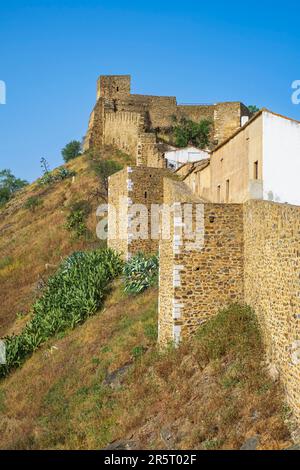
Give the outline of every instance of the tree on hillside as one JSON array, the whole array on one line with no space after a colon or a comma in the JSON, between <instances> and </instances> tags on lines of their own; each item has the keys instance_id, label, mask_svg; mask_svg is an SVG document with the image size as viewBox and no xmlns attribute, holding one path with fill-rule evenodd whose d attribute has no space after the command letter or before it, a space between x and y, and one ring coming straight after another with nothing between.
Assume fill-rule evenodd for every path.
<instances>
[{"instance_id":1,"label":"tree on hillside","mask_svg":"<svg viewBox=\"0 0 300 470\"><path fill-rule=\"evenodd\" d=\"M14 194L28 184L27 180L23 180L15 177L9 169L5 169L0 172L0 206L4 205L5 203L9 201Z\"/></svg>"},{"instance_id":2,"label":"tree on hillside","mask_svg":"<svg viewBox=\"0 0 300 470\"><path fill-rule=\"evenodd\" d=\"M255 105L249 105L247 106L250 112L254 114L258 112L260 109Z\"/></svg>"},{"instance_id":3,"label":"tree on hillside","mask_svg":"<svg viewBox=\"0 0 300 470\"><path fill-rule=\"evenodd\" d=\"M210 143L210 133L212 124L210 120L204 119L197 123L184 117L179 120L175 116L173 119L173 135L175 140L175 144L179 147L185 147L189 145L193 145L199 148L204 149L208 147Z\"/></svg>"},{"instance_id":4,"label":"tree on hillside","mask_svg":"<svg viewBox=\"0 0 300 470\"><path fill-rule=\"evenodd\" d=\"M81 143L78 141L74 140L70 142L69 142L61 151L64 161L67 162L75 158L80 155L81 155Z\"/></svg>"},{"instance_id":5,"label":"tree on hillside","mask_svg":"<svg viewBox=\"0 0 300 470\"><path fill-rule=\"evenodd\" d=\"M113 174L122 169L122 165L117 162L113 160L101 160L92 163L92 167L96 175L99 177L101 184L100 196L107 200L108 190L108 178Z\"/></svg>"}]
</instances>

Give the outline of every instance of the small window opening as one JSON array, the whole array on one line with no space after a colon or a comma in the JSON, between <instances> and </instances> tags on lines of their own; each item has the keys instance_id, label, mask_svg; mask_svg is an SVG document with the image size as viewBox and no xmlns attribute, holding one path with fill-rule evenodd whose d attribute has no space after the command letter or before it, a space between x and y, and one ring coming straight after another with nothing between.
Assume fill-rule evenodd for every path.
<instances>
[{"instance_id":1,"label":"small window opening","mask_svg":"<svg viewBox=\"0 0 300 470\"><path fill-rule=\"evenodd\" d=\"M259 177L258 172L258 161L255 161L254 164L254 179L257 180L258 180L258 175Z\"/></svg>"},{"instance_id":2,"label":"small window opening","mask_svg":"<svg viewBox=\"0 0 300 470\"><path fill-rule=\"evenodd\" d=\"M230 183L229 178L226 182L226 200L227 204L229 202L230 190Z\"/></svg>"},{"instance_id":3,"label":"small window opening","mask_svg":"<svg viewBox=\"0 0 300 470\"><path fill-rule=\"evenodd\" d=\"M146 200L147 198L147 192L146 190L144 194L145 198Z\"/></svg>"},{"instance_id":4,"label":"small window opening","mask_svg":"<svg viewBox=\"0 0 300 470\"><path fill-rule=\"evenodd\" d=\"M117 92L119 91L119 87L117 85L117 90L116 88Z\"/></svg>"}]
</instances>

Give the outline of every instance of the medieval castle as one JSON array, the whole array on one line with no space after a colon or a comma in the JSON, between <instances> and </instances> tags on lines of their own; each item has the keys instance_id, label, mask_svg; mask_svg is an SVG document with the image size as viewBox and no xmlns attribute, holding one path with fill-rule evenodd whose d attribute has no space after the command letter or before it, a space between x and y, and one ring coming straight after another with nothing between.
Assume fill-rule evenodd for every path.
<instances>
[{"instance_id":1,"label":"medieval castle","mask_svg":"<svg viewBox=\"0 0 300 470\"><path fill-rule=\"evenodd\" d=\"M116 222L124 226L125 236L120 237L119 232L111 229L115 213L108 213L108 245L122 253L126 259L140 250L150 254L159 250L160 262L159 287L159 341L162 346L172 341L177 344L193 332L212 315L229 303L240 302L250 305L257 314L263 332L269 364L279 375L285 387L288 401L300 420L300 197L297 179L300 173L300 123L265 109L252 116L246 106L239 102L218 103L213 105L178 105L175 97L167 97L136 95L130 93L130 76L100 76L97 86L97 101L91 115L84 145L85 149L110 144L134 156L137 166L127 167L109 178L109 203L118 209L121 199L126 201L125 214ZM206 158L191 162L187 161L174 171L167 167L165 154L171 148L164 137L170 127L174 116L187 118L198 122L208 118L212 123L211 145ZM185 233L183 220L173 211L169 238L151 236L150 211L152 204L179 206L185 203L191 205L193 223L200 209L203 224L198 233L199 241L192 244ZM135 203L147 208L138 222L148 226L148 237L132 237L136 226L131 209Z\"/></svg>"}]
</instances>

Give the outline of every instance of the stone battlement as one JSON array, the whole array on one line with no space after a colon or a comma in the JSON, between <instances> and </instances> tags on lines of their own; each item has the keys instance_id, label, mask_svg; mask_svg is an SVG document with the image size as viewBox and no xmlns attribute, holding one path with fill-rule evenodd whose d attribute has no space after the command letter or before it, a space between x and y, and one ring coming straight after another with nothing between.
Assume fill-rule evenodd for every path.
<instances>
[{"instance_id":1,"label":"stone battlement","mask_svg":"<svg viewBox=\"0 0 300 470\"><path fill-rule=\"evenodd\" d=\"M97 82L97 102L91 114L87 133L85 138L84 149L99 147L106 143L111 143L121 149L128 149L137 160L137 165L146 164L150 166L162 167L163 151L158 145L157 132L172 127L174 115L179 119L184 117L197 122L203 119L209 119L212 123L212 142L216 145L226 139L233 132L241 127L242 119L251 115L247 107L238 102L219 103L212 105L178 105L175 96L163 96L131 94L131 77L127 75L115 75L111 76L101 76ZM141 125L144 133L152 133L155 137L152 144L152 148L147 147L145 155L138 136L141 131ZM114 119L113 114L123 112L132 114L132 118L128 115L119 115ZM135 129L133 125L125 128L126 119L131 122L135 122ZM115 125L116 121L120 122L124 132ZM136 117L136 113L140 114L140 120Z\"/></svg>"}]
</instances>

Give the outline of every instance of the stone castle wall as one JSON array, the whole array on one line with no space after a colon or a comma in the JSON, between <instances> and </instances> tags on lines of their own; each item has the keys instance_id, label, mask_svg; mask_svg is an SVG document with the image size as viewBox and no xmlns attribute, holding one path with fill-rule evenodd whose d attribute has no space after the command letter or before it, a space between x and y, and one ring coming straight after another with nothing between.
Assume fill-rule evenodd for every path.
<instances>
[{"instance_id":1,"label":"stone castle wall","mask_svg":"<svg viewBox=\"0 0 300 470\"><path fill-rule=\"evenodd\" d=\"M159 286L159 343L162 347L170 342L178 343L190 335L219 310L234 302L246 303L254 309L259 320L266 348L266 356L273 371L277 371L286 391L287 401L300 420L300 207L258 200L252 200L242 204L218 204L205 202L195 195L188 186L165 169L140 167L127 167L109 178L109 201L119 209L119 198L124 197L125 209L121 217L117 217L117 224L122 225L126 237L113 236L110 229L115 214L109 213L109 230L108 246L122 252L125 259L140 251L150 254L159 251L160 259ZM151 204L165 204L170 210L160 212L160 227L164 226L166 214L170 216L170 232L166 238L161 232L153 237L150 214ZM182 209L188 206L192 212L192 224L197 237L192 238L183 231ZM140 230L141 225L146 227L146 237L135 240L132 235ZM141 212L132 212L133 204L142 204Z\"/></svg>"},{"instance_id":2,"label":"stone castle wall","mask_svg":"<svg viewBox=\"0 0 300 470\"><path fill-rule=\"evenodd\" d=\"M204 247L199 246L194 250L187 249L188 241L180 234L181 220L174 217L170 240L160 240L159 334L159 344L164 345L171 341L177 343L191 334L206 320L228 304L235 302L247 303L253 308L259 320L266 348L266 357L273 373L277 371L286 391L287 400L297 418L300 419L300 207L257 200L253 200L242 204L222 204L204 203ZM165 200L191 201L191 196L185 197L173 188L176 184L169 182L165 186ZM200 203L193 202L194 209Z\"/></svg>"},{"instance_id":3,"label":"stone castle wall","mask_svg":"<svg viewBox=\"0 0 300 470\"><path fill-rule=\"evenodd\" d=\"M171 239L161 239L160 244L159 332L159 341L161 345L173 341L177 343L191 334L205 321L211 316L217 313L219 309L230 303L243 301L243 207L239 205L226 205L197 202L193 195L183 194L182 187L176 182L165 181L165 193L164 202L170 204L171 201L179 203L183 201L191 204L193 224L196 231L196 238L191 240L189 236L182 231L182 220L175 211L173 218ZM198 215L198 223L196 227L196 219Z\"/></svg>"},{"instance_id":4,"label":"stone castle wall","mask_svg":"<svg viewBox=\"0 0 300 470\"><path fill-rule=\"evenodd\" d=\"M103 140L105 144L109 144L117 147L127 153L135 157L137 166L145 166L159 168L164 168L166 163L163 157L163 150L157 142L156 135L150 132L146 132L145 127L145 119L141 113L130 111L105 111L104 130L104 136Z\"/></svg>"},{"instance_id":5,"label":"stone castle wall","mask_svg":"<svg viewBox=\"0 0 300 470\"><path fill-rule=\"evenodd\" d=\"M140 136L144 131L144 120L140 113L121 111L116 112L106 112L104 127L104 143L116 146L125 152L133 156L137 157L138 147L140 140Z\"/></svg>"},{"instance_id":6,"label":"stone castle wall","mask_svg":"<svg viewBox=\"0 0 300 470\"><path fill-rule=\"evenodd\" d=\"M88 145L95 146L105 143L114 145L136 157L137 166L126 168L110 177L108 200L118 211L108 210L108 246L122 253L125 259L140 251L148 254L160 251L159 294L159 344L163 346L170 342L177 344L193 333L204 322L221 309L234 302L246 303L254 309L259 320L266 348L266 355L273 372L277 371L286 391L287 401L300 421L300 207L255 200L245 202L248 198L243 196L247 190L251 172L261 146L261 128L259 118L242 132L235 136L224 146L219 146L212 156L211 166L218 165L215 179L209 180L210 173L190 173L188 164L173 175L164 166L162 145L157 142L155 127L167 127L170 113L196 120L213 116L215 141L222 141L230 136L240 125L241 116L247 115L248 111L241 103L222 103L212 106L177 106L175 97L146 97L130 94L130 81L117 79L111 82L105 80L103 96L100 87L98 100L91 117L87 136ZM168 206L159 213L160 227L165 227L166 216L170 215L170 233L158 232L153 236L150 213L151 205L163 203ZM190 214L195 236L191 238L183 229L187 227L182 219L182 209L187 207ZM209 202L204 201L204 187L213 187ZM247 154L249 138L255 142L251 156ZM227 198L223 179L230 181L230 192ZM145 236L135 240L134 234L144 229ZM246 167L241 167L241 155L246 157ZM132 210L135 204L141 204L138 212ZM247 180L241 180L241 174L248 174ZM114 221L118 232L111 232ZM239 204L218 202L224 202L242 202ZM227 152L230 158L227 163Z\"/></svg>"},{"instance_id":7,"label":"stone castle wall","mask_svg":"<svg viewBox=\"0 0 300 470\"><path fill-rule=\"evenodd\" d=\"M215 145L226 138L241 126L241 115L250 115L248 109L240 103L220 103L213 105L178 105L175 97L167 96L135 95L130 93L130 75L123 76L101 76L97 83L97 101L90 117L88 129L84 143L84 150L102 146L104 142L113 141L116 146L121 149L135 150L136 146L131 142L136 139L131 135L136 132L131 124L137 119L135 114L140 114L140 118L143 123L143 133L139 148L139 157L136 163L162 167L163 154L158 143L155 132L163 132L172 126L174 115L178 119L184 117L198 122L203 119L209 119L212 123L212 139ZM124 114L112 117L112 113L125 113L132 113L132 117L128 117L128 136L126 135L125 128L126 119L123 120ZM147 132L151 133L145 145ZM121 120L121 129L117 126Z\"/></svg>"},{"instance_id":8,"label":"stone castle wall","mask_svg":"<svg viewBox=\"0 0 300 470\"><path fill-rule=\"evenodd\" d=\"M165 169L138 166L136 167L127 167L111 176L109 179L109 186L108 203L116 208L117 228L116 234L112 232L112 224L115 219L114 211L109 209L108 218L108 246L121 253L125 260L140 251L150 254L158 252L159 240L159 232L155 238L151 232L151 204L162 204L163 200L163 180L165 176L171 176L170 171ZM133 235L145 228L145 237L135 239ZM133 205L143 205L135 211ZM121 208L121 203L125 204Z\"/></svg>"},{"instance_id":9,"label":"stone castle wall","mask_svg":"<svg viewBox=\"0 0 300 470\"><path fill-rule=\"evenodd\" d=\"M254 309L258 317L263 333L268 358L273 367L277 368L282 382L285 387L288 401L296 416L300 419L300 365L293 360L293 354L300 359L300 355L296 350L300 351L300 207L261 201L251 201L244 204L245 274L245 302Z\"/></svg>"},{"instance_id":10,"label":"stone castle wall","mask_svg":"<svg viewBox=\"0 0 300 470\"><path fill-rule=\"evenodd\" d=\"M129 184L131 167L127 167L109 177L108 198L108 237L107 241L108 247L113 249L120 253L123 257L127 259L128 251L128 244L129 240L128 235L128 213L127 204L124 204L123 213L122 211L121 202L123 201L128 203L129 193Z\"/></svg>"}]
</instances>

